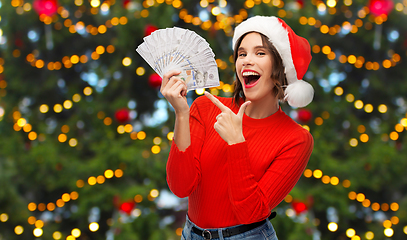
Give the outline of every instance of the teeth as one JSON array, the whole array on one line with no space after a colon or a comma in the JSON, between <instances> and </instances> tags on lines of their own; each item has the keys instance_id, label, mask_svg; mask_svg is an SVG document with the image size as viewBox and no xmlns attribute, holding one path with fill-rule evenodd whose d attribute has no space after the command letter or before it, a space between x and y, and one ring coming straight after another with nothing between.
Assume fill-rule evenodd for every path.
<instances>
[{"instance_id":1,"label":"teeth","mask_svg":"<svg viewBox=\"0 0 407 240\"><path fill-rule=\"evenodd\" d=\"M243 76L247 76L254 75L259 76L259 74L255 72L251 72L247 71L242 73Z\"/></svg>"}]
</instances>

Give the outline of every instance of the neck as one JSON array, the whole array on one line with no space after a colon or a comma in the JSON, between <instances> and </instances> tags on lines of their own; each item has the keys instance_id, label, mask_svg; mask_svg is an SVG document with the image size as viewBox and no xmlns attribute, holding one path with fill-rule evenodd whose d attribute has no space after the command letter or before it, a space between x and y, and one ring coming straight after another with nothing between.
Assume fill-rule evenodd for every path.
<instances>
[{"instance_id":1,"label":"neck","mask_svg":"<svg viewBox=\"0 0 407 240\"><path fill-rule=\"evenodd\" d=\"M247 107L245 111L245 114L250 117L256 119L260 119L268 117L277 112L279 109L278 99L273 97L272 101L266 101L268 102L262 101L252 101Z\"/></svg>"}]
</instances>

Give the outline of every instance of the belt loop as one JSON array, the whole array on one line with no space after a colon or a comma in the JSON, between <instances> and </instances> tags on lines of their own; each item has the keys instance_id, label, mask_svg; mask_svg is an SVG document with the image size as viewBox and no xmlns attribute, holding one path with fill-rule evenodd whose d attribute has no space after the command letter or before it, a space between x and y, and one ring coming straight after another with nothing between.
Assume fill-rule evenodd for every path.
<instances>
[{"instance_id":1,"label":"belt loop","mask_svg":"<svg viewBox=\"0 0 407 240\"><path fill-rule=\"evenodd\" d=\"M232 236L230 232L230 230L231 229L227 228L224 230L219 232L222 232L222 237L226 238Z\"/></svg>"},{"instance_id":2,"label":"belt loop","mask_svg":"<svg viewBox=\"0 0 407 240\"><path fill-rule=\"evenodd\" d=\"M194 225L193 224L189 219L188 215L186 215L186 225L188 230L187 231L189 234L191 232Z\"/></svg>"}]
</instances>

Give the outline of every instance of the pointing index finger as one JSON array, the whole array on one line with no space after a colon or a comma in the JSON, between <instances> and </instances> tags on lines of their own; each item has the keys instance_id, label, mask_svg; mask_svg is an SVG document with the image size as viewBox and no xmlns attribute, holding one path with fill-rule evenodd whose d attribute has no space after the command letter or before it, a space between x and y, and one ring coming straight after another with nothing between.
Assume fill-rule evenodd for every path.
<instances>
[{"instance_id":1,"label":"pointing index finger","mask_svg":"<svg viewBox=\"0 0 407 240\"><path fill-rule=\"evenodd\" d=\"M224 112L231 110L223 104L215 97L211 94L209 92L205 91L205 96L209 98L222 112Z\"/></svg>"}]
</instances>

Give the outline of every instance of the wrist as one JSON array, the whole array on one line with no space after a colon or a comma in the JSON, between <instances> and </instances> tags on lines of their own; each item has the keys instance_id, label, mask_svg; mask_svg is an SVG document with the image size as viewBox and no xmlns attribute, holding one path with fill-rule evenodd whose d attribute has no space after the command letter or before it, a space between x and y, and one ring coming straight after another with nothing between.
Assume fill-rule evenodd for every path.
<instances>
[{"instance_id":1,"label":"wrist","mask_svg":"<svg viewBox=\"0 0 407 240\"><path fill-rule=\"evenodd\" d=\"M228 145L232 145L244 142L246 141L243 135L240 136L235 138L234 138L226 143L228 143Z\"/></svg>"},{"instance_id":2,"label":"wrist","mask_svg":"<svg viewBox=\"0 0 407 240\"><path fill-rule=\"evenodd\" d=\"M177 111L175 112L176 118L181 120L185 119L189 119L189 110L187 111L181 111L177 112Z\"/></svg>"}]
</instances>

